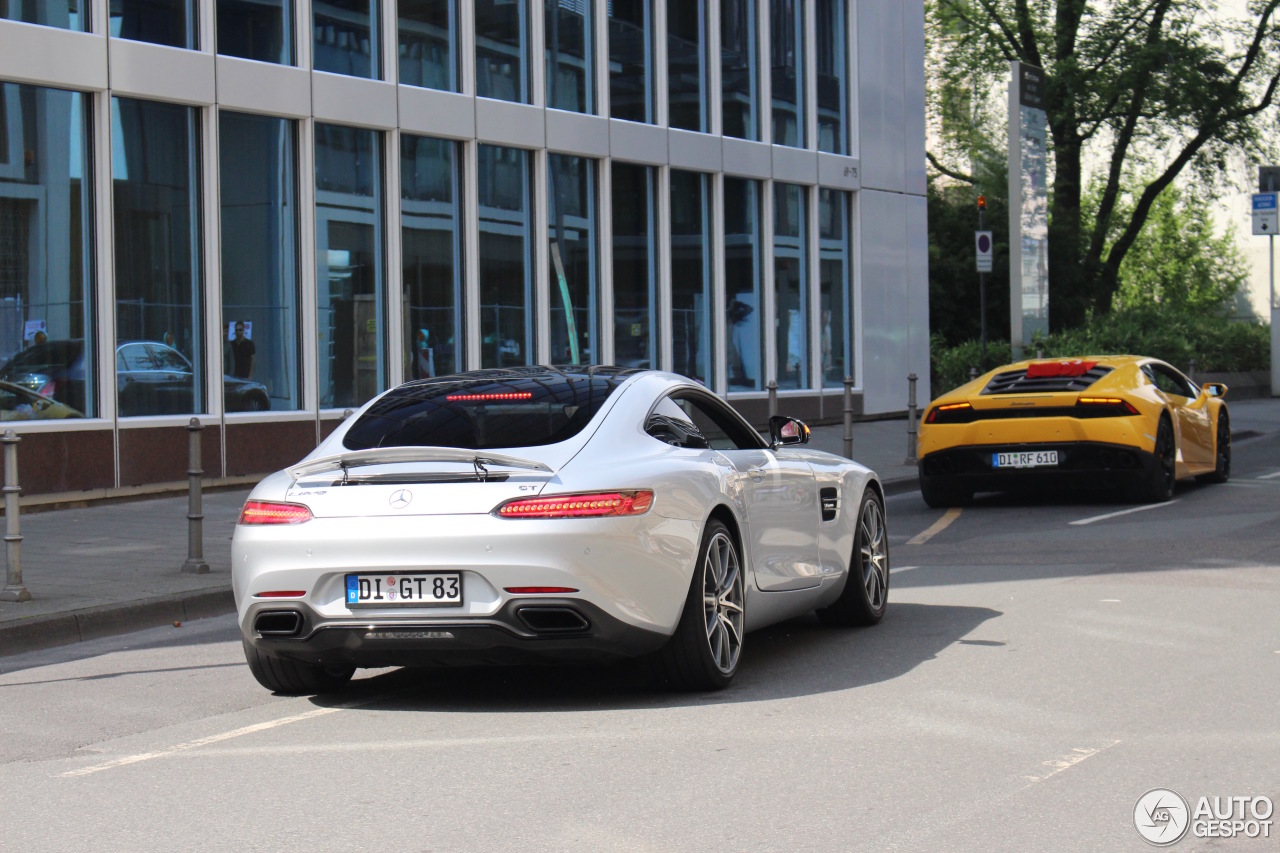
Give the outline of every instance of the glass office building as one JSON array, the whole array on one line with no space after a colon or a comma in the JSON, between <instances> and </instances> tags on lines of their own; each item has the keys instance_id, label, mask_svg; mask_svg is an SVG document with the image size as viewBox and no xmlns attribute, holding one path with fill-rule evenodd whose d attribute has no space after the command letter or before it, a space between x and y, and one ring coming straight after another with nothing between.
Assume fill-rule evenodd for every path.
<instances>
[{"instance_id":1,"label":"glass office building","mask_svg":"<svg viewBox=\"0 0 1280 853\"><path fill-rule=\"evenodd\" d=\"M777 382L780 410L815 422L841 417L844 377L852 377L858 410L869 415L903 410L909 371L928 377L922 0L168 0L164 3L25 0L0 6L0 383L0 415L23 435L23 486L28 493L110 490L185 479L188 423L200 419L207 477L248 480L296 460L353 410L394 384L469 369L532 364L616 364L673 371L706 386L761 424L770 383Z\"/></svg>"}]
</instances>

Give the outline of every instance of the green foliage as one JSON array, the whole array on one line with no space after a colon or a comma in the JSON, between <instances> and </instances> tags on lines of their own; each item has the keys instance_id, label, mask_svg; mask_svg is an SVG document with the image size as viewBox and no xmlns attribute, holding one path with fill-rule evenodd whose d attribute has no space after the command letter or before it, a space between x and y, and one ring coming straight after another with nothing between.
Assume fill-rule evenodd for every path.
<instances>
[{"instance_id":1,"label":"green foliage","mask_svg":"<svg viewBox=\"0 0 1280 853\"><path fill-rule=\"evenodd\" d=\"M1160 358L1184 371L1195 358L1197 373L1266 370L1270 365L1270 330L1267 324L1234 322L1212 313L1174 313L1157 306L1147 305L1120 311L1095 319L1076 329L1051 335L1038 342L1047 357L1130 354ZM968 381L968 371L971 366L979 367L979 345L973 340L950 348L940 335L933 335L931 341L934 394L942 394ZM1000 341L989 344L986 370L1011 361L1009 343Z\"/></svg>"}]
</instances>

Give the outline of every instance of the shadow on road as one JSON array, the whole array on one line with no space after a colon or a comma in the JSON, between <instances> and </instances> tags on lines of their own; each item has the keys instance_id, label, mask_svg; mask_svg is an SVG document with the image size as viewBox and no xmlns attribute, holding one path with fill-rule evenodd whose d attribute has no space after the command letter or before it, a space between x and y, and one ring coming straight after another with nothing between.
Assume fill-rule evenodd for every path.
<instances>
[{"instance_id":1,"label":"shadow on road","mask_svg":"<svg viewBox=\"0 0 1280 853\"><path fill-rule=\"evenodd\" d=\"M645 660L600 667L570 666L482 668L401 669L354 681L344 693L314 698L313 703L327 707L357 702L362 708L403 711L542 712L652 708L763 701L852 689L897 678L931 659L1001 612L987 608L893 603L881 625L866 629L835 629L821 625L813 615L784 623L748 635L741 669L731 688L713 693L682 693L669 690Z\"/></svg>"}]
</instances>

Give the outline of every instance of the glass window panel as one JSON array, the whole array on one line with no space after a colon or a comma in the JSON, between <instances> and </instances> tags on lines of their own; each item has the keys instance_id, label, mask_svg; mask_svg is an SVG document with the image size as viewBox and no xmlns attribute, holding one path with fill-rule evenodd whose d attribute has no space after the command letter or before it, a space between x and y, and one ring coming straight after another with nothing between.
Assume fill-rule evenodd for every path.
<instances>
[{"instance_id":1,"label":"glass window panel","mask_svg":"<svg viewBox=\"0 0 1280 853\"><path fill-rule=\"evenodd\" d=\"M315 129L317 288L319 363L319 399L321 408L355 408L386 387L383 290L384 273L382 133L376 131L317 123Z\"/></svg>"},{"instance_id":2,"label":"glass window panel","mask_svg":"<svg viewBox=\"0 0 1280 853\"><path fill-rule=\"evenodd\" d=\"M759 138L757 111L758 88L757 79L757 28L755 0L723 0L721 7L721 32L723 119L723 135L755 140Z\"/></svg>"},{"instance_id":3,"label":"glass window panel","mask_svg":"<svg viewBox=\"0 0 1280 853\"><path fill-rule=\"evenodd\" d=\"M844 376L853 374L852 343L852 281L850 261L850 233L849 228L850 194L839 190L819 189L819 244L820 340L824 387L842 387Z\"/></svg>"},{"instance_id":4,"label":"glass window panel","mask_svg":"<svg viewBox=\"0 0 1280 853\"><path fill-rule=\"evenodd\" d=\"M302 407L298 366L300 362L296 123L286 119L222 111L219 117L222 305L221 310L224 345L224 405L227 412L273 409L296 410Z\"/></svg>"},{"instance_id":5,"label":"glass window panel","mask_svg":"<svg viewBox=\"0 0 1280 853\"><path fill-rule=\"evenodd\" d=\"M457 0L400 0L398 5L399 25L399 82L403 84L458 92L457 19Z\"/></svg>"},{"instance_id":6,"label":"glass window panel","mask_svg":"<svg viewBox=\"0 0 1280 853\"><path fill-rule=\"evenodd\" d=\"M623 367L656 368L657 325L655 321L657 273L657 244L654 170L650 167L615 162L612 167L613 280L614 292L614 363Z\"/></svg>"},{"instance_id":7,"label":"glass window panel","mask_svg":"<svg viewBox=\"0 0 1280 853\"><path fill-rule=\"evenodd\" d=\"M201 241L199 169L199 124L197 108L114 97L113 181L117 347L131 341L155 342L156 347L147 346L148 360L141 369L117 375L118 407L121 416L200 413L205 411L203 341L201 307ZM157 367L159 350L178 351L186 370L168 370Z\"/></svg>"},{"instance_id":8,"label":"glass window panel","mask_svg":"<svg viewBox=\"0 0 1280 853\"><path fill-rule=\"evenodd\" d=\"M463 290L461 203L458 145L452 141L404 134L401 138L401 182L405 371L405 378L420 379L457 373L463 362Z\"/></svg>"},{"instance_id":9,"label":"glass window panel","mask_svg":"<svg viewBox=\"0 0 1280 853\"><path fill-rule=\"evenodd\" d=\"M771 88L773 101L772 120L772 143L797 147L805 147L804 90L805 59L804 54L804 21L802 0L771 0L770 42L771 48L772 84Z\"/></svg>"},{"instance_id":10,"label":"glass window panel","mask_svg":"<svg viewBox=\"0 0 1280 853\"><path fill-rule=\"evenodd\" d=\"M774 293L778 388L796 389L809 387L809 330L807 258L807 194L805 188L796 185L776 183L774 189Z\"/></svg>"},{"instance_id":11,"label":"glass window panel","mask_svg":"<svg viewBox=\"0 0 1280 853\"><path fill-rule=\"evenodd\" d=\"M683 0L667 0L669 99L669 125L673 127L703 132L711 130L708 114L706 36L706 3Z\"/></svg>"},{"instance_id":12,"label":"glass window panel","mask_svg":"<svg viewBox=\"0 0 1280 853\"><path fill-rule=\"evenodd\" d=\"M558 364L589 364L598 362L598 277L596 265L595 161L580 157L552 154L548 158L548 220L550 247L550 294L551 362Z\"/></svg>"},{"instance_id":13,"label":"glass window panel","mask_svg":"<svg viewBox=\"0 0 1280 853\"><path fill-rule=\"evenodd\" d=\"M642 122L654 121L652 90L652 0L613 0L609 4L609 21L610 113L613 118Z\"/></svg>"},{"instance_id":14,"label":"glass window panel","mask_svg":"<svg viewBox=\"0 0 1280 853\"><path fill-rule=\"evenodd\" d=\"M671 259L673 370L708 386L712 386L714 374L712 331L712 273L709 246L711 238L711 213L710 176L693 172L671 170Z\"/></svg>"},{"instance_id":15,"label":"glass window panel","mask_svg":"<svg viewBox=\"0 0 1280 853\"><path fill-rule=\"evenodd\" d=\"M83 14L80 0L0 0L0 19L4 19L77 31L87 31L88 22L87 8Z\"/></svg>"},{"instance_id":16,"label":"glass window panel","mask_svg":"<svg viewBox=\"0 0 1280 853\"><path fill-rule=\"evenodd\" d=\"M847 74L845 0L816 0L815 7L817 36L816 41L818 132L818 150L839 154L847 153L846 137Z\"/></svg>"},{"instance_id":17,"label":"glass window panel","mask_svg":"<svg viewBox=\"0 0 1280 853\"><path fill-rule=\"evenodd\" d=\"M595 113L594 64L594 32L591 0L545 0L545 35L547 50L547 103L549 107L583 113Z\"/></svg>"},{"instance_id":18,"label":"glass window panel","mask_svg":"<svg viewBox=\"0 0 1280 853\"><path fill-rule=\"evenodd\" d=\"M93 337L92 292L94 275L92 181L89 154L89 98L77 93L10 83L0 84L0 219L0 379L49 396L90 417L98 415ZM3 417L40 417L24 396L4 407Z\"/></svg>"},{"instance_id":19,"label":"glass window panel","mask_svg":"<svg viewBox=\"0 0 1280 853\"><path fill-rule=\"evenodd\" d=\"M360 77L377 79L381 78L380 61L378 11L378 0L317 0L313 4L313 64L315 70Z\"/></svg>"},{"instance_id":20,"label":"glass window panel","mask_svg":"<svg viewBox=\"0 0 1280 853\"><path fill-rule=\"evenodd\" d=\"M754 180L724 177L726 320L729 391L762 390L763 314L760 256L760 183Z\"/></svg>"},{"instance_id":21,"label":"glass window panel","mask_svg":"<svg viewBox=\"0 0 1280 853\"><path fill-rule=\"evenodd\" d=\"M197 21L195 13L194 0L109 0L109 29L111 36L194 50L199 48L197 37Z\"/></svg>"},{"instance_id":22,"label":"glass window panel","mask_svg":"<svg viewBox=\"0 0 1280 853\"><path fill-rule=\"evenodd\" d=\"M509 0L475 0L476 76L477 92L478 96L525 103L530 101L527 54L528 28L526 17L526 3Z\"/></svg>"},{"instance_id":23,"label":"glass window panel","mask_svg":"<svg viewBox=\"0 0 1280 853\"><path fill-rule=\"evenodd\" d=\"M532 189L531 153L525 150L480 144L478 149L479 195L479 260L481 331L481 367L492 367L533 364L535 352L535 316L533 291L534 279L531 257L533 245Z\"/></svg>"},{"instance_id":24,"label":"glass window panel","mask_svg":"<svg viewBox=\"0 0 1280 853\"><path fill-rule=\"evenodd\" d=\"M219 54L281 64L293 64L293 3L289 0L217 0L217 48Z\"/></svg>"}]
</instances>

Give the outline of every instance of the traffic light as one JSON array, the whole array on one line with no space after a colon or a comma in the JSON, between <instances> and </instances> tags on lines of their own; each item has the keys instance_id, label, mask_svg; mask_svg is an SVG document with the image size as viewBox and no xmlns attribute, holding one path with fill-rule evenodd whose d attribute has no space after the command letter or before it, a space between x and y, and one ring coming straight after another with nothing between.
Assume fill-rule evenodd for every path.
<instances>
[{"instance_id":1,"label":"traffic light","mask_svg":"<svg viewBox=\"0 0 1280 853\"><path fill-rule=\"evenodd\" d=\"M987 198L983 195L979 195L977 198L977 207L979 211L985 211L987 208Z\"/></svg>"}]
</instances>

